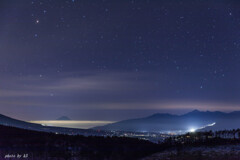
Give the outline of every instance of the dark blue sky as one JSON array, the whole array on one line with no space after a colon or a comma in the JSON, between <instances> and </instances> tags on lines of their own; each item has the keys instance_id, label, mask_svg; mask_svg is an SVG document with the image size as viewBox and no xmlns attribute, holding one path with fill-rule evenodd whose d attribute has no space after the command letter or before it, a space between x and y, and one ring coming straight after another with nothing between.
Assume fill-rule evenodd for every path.
<instances>
[{"instance_id":1,"label":"dark blue sky","mask_svg":"<svg viewBox=\"0 0 240 160\"><path fill-rule=\"evenodd\" d=\"M45 119L54 119L65 114L73 119L98 120L117 120L148 115L157 112L182 113L193 109L206 110L217 110L228 111L240 109L240 23L240 14L239 10L240 4L239 0L113 0L38 0L2 0L0 5L0 105L2 113L26 120Z\"/></svg>"}]
</instances>

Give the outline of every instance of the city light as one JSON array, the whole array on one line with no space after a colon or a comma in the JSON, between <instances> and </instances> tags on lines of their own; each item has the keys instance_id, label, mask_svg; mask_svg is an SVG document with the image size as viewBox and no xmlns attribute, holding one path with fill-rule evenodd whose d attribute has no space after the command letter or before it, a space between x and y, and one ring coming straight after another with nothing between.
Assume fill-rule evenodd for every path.
<instances>
[{"instance_id":1,"label":"city light","mask_svg":"<svg viewBox=\"0 0 240 160\"><path fill-rule=\"evenodd\" d=\"M196 130L195 128L192 128L188 131L193 132L197 131Z\"/></svg>"}]
</instances>

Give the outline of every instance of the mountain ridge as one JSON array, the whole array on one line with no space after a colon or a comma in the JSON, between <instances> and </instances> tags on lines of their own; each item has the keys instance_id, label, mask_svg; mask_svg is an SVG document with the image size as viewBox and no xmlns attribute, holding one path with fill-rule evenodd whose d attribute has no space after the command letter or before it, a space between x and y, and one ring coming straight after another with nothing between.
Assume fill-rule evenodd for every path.
<instances>
[{"instance_id":1,"label":"mountain ridge","mask_svg":"<svg viewBox=\"0 0 240 160\"><path fill-rule=\"evenodd\" d=\"M36 131L49 132L58 134L62 133L60 134L78 135L76 134L88 136L89 135L96 135L97 133L95 130L87 129L66 128L62 127L47 126L39 124L29 122L12 118L4 115L2 114L0 114L0 125L7 126L9 126L24 129Z\"/></svg>"},{"instance_id":2,"label":"mountain ridge","mask_svg":"<svg viewBox=\"0 0 240 160\"><path fill-rule=\"evenodd\" d=\"M193 111L180 115L171 114L165 113L156 113L147 117L132 119L125 120L110 124L107 125L94 127L93 129L109 130L118 131L139 131L137 132L146 131L152 132L177 131L189 131L193 128L198 129L200 128L203 129L210 124L217 124L210 127L206 127L206 129L210 130L231 129L240 127L240 115L240 111L234 111L229 113L217 111L205 111L193 110ZM231 121L236 121L236 123L232 124ZM231 123L231 125L228 124Z\"/></svg>"},{"instance_id":3,"label":"mountain ridge","mask_svg":"<svg viewBox=\"0 0 240 160\"><path fill-rule=\"evenodd\" d=\"M68 117L66 116L62 116L57 119L58 120L72 120Z\"/></svg>"}]
</instances>

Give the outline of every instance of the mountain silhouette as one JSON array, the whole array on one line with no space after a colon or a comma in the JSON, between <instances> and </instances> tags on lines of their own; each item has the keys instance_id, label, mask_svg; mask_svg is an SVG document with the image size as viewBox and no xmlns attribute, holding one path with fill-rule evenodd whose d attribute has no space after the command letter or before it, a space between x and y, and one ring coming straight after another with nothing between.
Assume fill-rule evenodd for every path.
<instances>
[{"instance_id":1,"label":"mountain silhouette","mask_svg":"<svg viewBox=\"0 0 240 160\"><path fill-rule=\"evenodd\" d=\"M14 119L4 115L0 114L0 125L15 127L25 129L37 131L51 132L54 133L70 134L74 134L87 135L85 136L91 135L95 135L96 133L96 131L95 130L83 129L69 128L59 127L47 126L39 124L32 123L20 120Z\"/></svg>"},{"instance_id":2,"label":"mountain silhouette","mask_svg":"<svg viewBox=\"0 0 240 160\"><path fill-rule=\"evenodd\" d=\"M66 116L61 116L63 117L60 117L56 120L72 120L70 118Z\"/></svg>"},{"instance_id":3,"label":"mountain silhouette","mask_svg":"<svg viewBox=\"0 0 240 160\"><path fill-rule=\"evenodd\" d=\"M183 132L189 131L193 129L210 130L214 130L231 129L240 128L240 111L238 111L227 113L216 111L215 112L194 110L190 112L182 115L176 115L160 113L154 114L148 117L142 118L125 120L103 126L94 127L94 129L108 130L117 131L137 131L139 132L144 131L153 132L176 131L185 131ZM215 125L211 126L207 126L214 123Z\"/></svg>"}]
</instances>

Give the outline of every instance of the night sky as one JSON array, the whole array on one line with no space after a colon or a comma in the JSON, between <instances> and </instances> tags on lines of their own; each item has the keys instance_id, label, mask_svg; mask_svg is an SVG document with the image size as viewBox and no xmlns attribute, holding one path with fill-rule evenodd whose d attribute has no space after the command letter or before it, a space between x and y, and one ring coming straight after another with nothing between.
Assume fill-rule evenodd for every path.
<instances>
[{"instance_id":1,"label":"night sky","mask_svg":"<svg viewBox=\"0 0 240 160\"><path fill-rule=\"evenodd\" d=\"M240 110L240 0L121 0L17 0L1 0L0 5L0 109L2 114L25 120L54 119L64 115L73 119L86 120L118 120L146 116L158 112L166 112L180 114L194 109L227 111Z\"/></svg>"}]
</instances>

